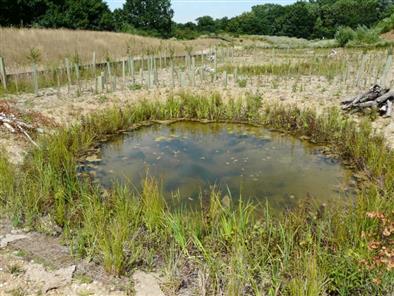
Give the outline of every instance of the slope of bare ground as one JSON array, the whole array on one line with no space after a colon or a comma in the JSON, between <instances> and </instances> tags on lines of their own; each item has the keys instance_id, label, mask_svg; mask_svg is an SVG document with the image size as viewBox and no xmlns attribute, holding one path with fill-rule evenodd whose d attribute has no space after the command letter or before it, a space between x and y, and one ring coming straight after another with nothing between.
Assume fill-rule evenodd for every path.
<instances>
[{"instance_id":1,"label":"slope of bare ground","mask_svg":"<svg viewBox=\"0 0 394 296\"><path fill-rule=\"evenodd\" d=\"M381 35L385 40L393 41L394 39L394 30L393 30L391 31L390 31Z\"/></svg>"},{"instance_id":2,"label":"slope of bare ground","mask_svg":"<svg viewBox=\"0 0 394 296\"><path fill-rule=\"evenodd\" d=\"M137 295L144 296L153 295L157 296L164 295L160 288L161 279L156 274L139 271L135 272L131 278L125 277L118 278L108 275L100 265L84 260L79 260L71 255L68 247L64 246L60 238L25 230L15 230L6 219L1 219L0 224L0 295L91 295L108 296Z\"/></svg>"},{"instance_id":3,"label":"slope of bare ground","mask_svg":"<svg viewBox=\"0 0 394 296\"><path fill-rule=\"evenodd\" d=\"M201 50L224 42L223 40L203 38L190 41L185 41L163 40L155 38L138 36L125 33L104 32L58 29L54 30L50 29L30 29L0 28L0 54L5 60L9 72L23 70L23 67L30 67L31 62L27 59L31 48L35 48L39 50L41 55L41 63L46 66L55 66L67 57L71 57L77 54L83 63L88 63L92 61L92 53L95 52L97 61L105 60L109 52L112 59L118 59L127 55L128 50L130 54L137 55L146 54L147 50L152 50L166 52L168 55L169 48L173 48L177 54L185 53L185 46L192 46L194 50Z\"/></svg>"}]
</instances>

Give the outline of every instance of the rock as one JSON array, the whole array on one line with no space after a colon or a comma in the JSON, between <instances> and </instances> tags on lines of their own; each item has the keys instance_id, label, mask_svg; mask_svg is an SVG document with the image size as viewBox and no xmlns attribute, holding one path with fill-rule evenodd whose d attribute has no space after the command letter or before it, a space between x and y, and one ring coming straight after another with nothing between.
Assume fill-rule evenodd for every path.
<instances>
[{"instance_id":1,"label":"rock","mask_svg":"<svg viewBox=\"0 0 394 296\"><path fill-rule=\"evenodd\" d=\"M49 215L47 215L47 216L39 218L38 222L40 222L38 224L40 231L49 235L56 236L62 233L62 228L57 225L53 218Z\"/></svg>"},{"instance_id":2,"label":"rock","mask_svg":"<svg viewBox=\"0 0 394 296\"><path fill-rule=\"evenodd\" d=\"M27 238L28 236L24 234L7 234L3 236L0 236L0 249L4 248L10 243L19 240Z\"/></svg>"},{"instance_id":3,"label":"rock","mask_svg":"<svg viewBox=\"0 0 394 296\"><path fill-rule=\"evenodd\" d=\"M86 161L89 162L99 162L102 160L96 156L98 155L92 155L87 157L86 156Z\"/></svg>"},{"instance_id":4,"label":"rock","mask_svg":"<svg viewBox=\"0 0 394 296\"><path fill-rule=\"evenodd\" d=\"M164 296L164 294L160 288L158 279L157 278L154 274L150 273L146 273L141 271L136 271L133 275L133 279L135 283L135 295L138 296Z\"/></svg>"},{"instance_id":5,"label":"rock","mask_svg":"<svg viewBox=\"0 0 394 296\"><path fill-rule=\"evenodd\" d=\"M75 271L77 266L74 265L51 272L46 271L42 265L36 264L30 264L27 268L25 273L28 280L43 285L43 289L45 293L51 290L66 286L71 283Z\"/></svg>"},{"instance_id":6,"label":"rock","mask_svg":"<svg viewBox=\"0 0 394 296\"><path fill-rule=\"evenodd\" d=\"M225 208L230 208L231 204L231 200L229 196L227 195L225 195L222 200L222 203Z\"/></svg>"}]
</instances>

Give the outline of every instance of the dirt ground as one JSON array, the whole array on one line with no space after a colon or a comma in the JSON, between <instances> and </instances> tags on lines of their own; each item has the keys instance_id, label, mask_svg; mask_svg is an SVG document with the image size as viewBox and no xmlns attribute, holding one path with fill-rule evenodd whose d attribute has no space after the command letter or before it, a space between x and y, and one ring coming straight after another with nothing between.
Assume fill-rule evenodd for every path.
<instances>
[{"instance_id":1,"label":"dirt ground","mask_svg":"<svg viewBox=\"0 0 394 296\"><path fill-rule=\"evenodd\" d=\"M94 263L74 258L58 237L41 234L34 232L13 229L9 222L3 219L0 223L0 295L129 295L164 295L160 288L163 278L156 274L137 271L132 278L116 278L106 274L102 268ZM66 90L47 89L38 97L28 94L9 96L3 100L13 112L21 115L30 114L29 119L46 133L50 133L58 126L67 126L77 121L84 115L113 106L121 107L142 100L162 100L181 90L161 87L148 90L128 90L96 95L86 92L79 96L68 94ZM344 89L339 87L335 81L328 81L322 77L302 77L296 80L291 78L270 77L256 77L243 89L230 80L226 88L221 81L185 89L196 94L210 94L213 89L225 98L244 96L249 93L260 95L265 102L288 104L294 104L300 107L313 109L320 113L333 106L338 106L341 101L357 94L359 90L354 88ZM31 145L24 136L10 133L4 126L0 126L0 149L4 148L10 159L16 164L21 163ZM378 118L373 124L376 129L384 133L389 147L394 148L394 118L384 119Z\"/></svg>"},{"instance_id":2,"label":"dirt ground","mask_svg":"<svg viewBox=\"0 0 394 296\"><path fill-rule=\"evenodd\" d=\"M384 39L391 41L393 41L394 39L394 30L390 31L381 35Z\"/></svg>"}]
</instances>

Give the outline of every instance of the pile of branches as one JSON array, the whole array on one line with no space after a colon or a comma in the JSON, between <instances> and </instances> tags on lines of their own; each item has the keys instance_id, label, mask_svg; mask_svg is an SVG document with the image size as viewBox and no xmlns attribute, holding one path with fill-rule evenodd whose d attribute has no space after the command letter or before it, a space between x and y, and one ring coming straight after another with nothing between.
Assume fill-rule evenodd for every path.
<instances>
[{"instance_id":1,"label":"pile of branches","mask_svg":"<svg viewBox=\"0 0 394 296\"><path fill-rule=\"evenodd\" d=\"M38 146L36 142L30 137L29 132L33 132L37 130L31 125L23 122L17 119L15 115L11 114L0 113L0 126L2 125L3 126L13 133L20 133L24 135L33 145Z\"/></svg>"},{"instance_id":2,"label":"pile of branches","mask_svg":"<svg viewBox=\"0 0 394 296\"><path fill-rule=\"evenodd\" d=\"M394 99L394 91L390 91L390 89L385 89L378 85L375 85L366 92L359 95L354 98L342 102L342 110L350 110L361 111L366 108L377 110L381 116L386 117L391 117Z\"/></svg>"}]
</instances>

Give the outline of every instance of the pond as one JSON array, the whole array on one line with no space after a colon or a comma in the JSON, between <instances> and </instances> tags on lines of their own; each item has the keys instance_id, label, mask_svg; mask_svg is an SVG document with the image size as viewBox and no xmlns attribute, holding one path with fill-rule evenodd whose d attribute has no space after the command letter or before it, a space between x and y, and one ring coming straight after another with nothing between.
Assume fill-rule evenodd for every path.
<instances>
[{"instance_id":1,"label":"pond","mask_svg":"<svg viewBox=\"0 0 394 296\"><path fill-rule=\"evenodd\" d=\"M243 199L265 204L267 200L269 205L277 209L291 208L298 202L305 199L315 204L326 204L346 199L354 195L354 186L351 171L345 168L340 160L324 155L319 147L288 135L270 131L264 128L240 124L178 122L170 124L157 124L120 135L102 145L94 165L94 174L99 182L105 187L109 187L116 181L122 184L133 184L138 191L147 175L155 178L160 181L163 193L169 203L174 200L187 204L199 203L208 197L211 187L215 186L229 197L235 200Z\"/></svg>"}]
</instances>

